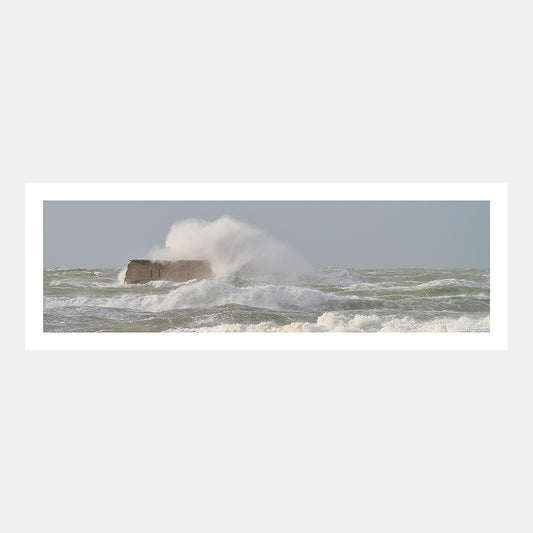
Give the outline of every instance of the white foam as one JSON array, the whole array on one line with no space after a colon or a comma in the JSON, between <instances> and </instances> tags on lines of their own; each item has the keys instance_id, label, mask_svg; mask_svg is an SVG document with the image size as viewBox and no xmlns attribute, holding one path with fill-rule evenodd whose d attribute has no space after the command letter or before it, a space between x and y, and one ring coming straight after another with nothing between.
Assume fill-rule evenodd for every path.
<instances>
[{"instance_id":1,"label":"white foam","mask_svg":"<svg viewBox=\"0 0 533 533\"><path fill-rule=\"evenodd\" d=\"M421 289L433 287L446 287L453 286L462 287L485 288L489 288L487 284L482 284L472 281L453 278L447 279L435 280L417 285L413 288L417 289Z\"/></svg>"}]
</instances>

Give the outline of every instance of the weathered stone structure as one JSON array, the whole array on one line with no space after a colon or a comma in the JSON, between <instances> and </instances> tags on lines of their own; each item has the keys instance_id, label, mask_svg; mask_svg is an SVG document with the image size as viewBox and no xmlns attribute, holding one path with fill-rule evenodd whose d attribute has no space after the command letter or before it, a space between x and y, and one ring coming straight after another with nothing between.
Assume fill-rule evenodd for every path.
<instances>
[{"instance_id":1,"label":"weathered stone structure","mask_svg":"<svg viewBox=\"0 0 533 533\"><path fill-rule=\"evenodd\" d=\"M124 283L141 283L156 280L166 280L170 281L181 282L200 277L208 277L212 275L209 263L203 260L156 261L146 260L130 260L124 279Z\"/></svg>"}]
</instances>

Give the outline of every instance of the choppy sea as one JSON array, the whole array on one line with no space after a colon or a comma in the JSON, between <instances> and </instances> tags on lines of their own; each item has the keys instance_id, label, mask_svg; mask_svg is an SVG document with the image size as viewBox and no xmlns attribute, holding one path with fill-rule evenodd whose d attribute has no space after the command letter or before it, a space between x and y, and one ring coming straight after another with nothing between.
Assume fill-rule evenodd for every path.
<instances>
[{"instance_id":1,"label":"choppy sea","mask_svg":"<svg viewBox=\"0 0 533 533\"><path fill-rule=\"evenodd\" d=\"M192 280L184 283L157 281L140 284L123 284L124 271L117 269L81 269L45 269L44 274L44 332L51 332L383 332L489 332L490 291L488 270L364 269L327 268L289 279L275 278L247 279L231 276Z\"/></svg>"}]
</instances>

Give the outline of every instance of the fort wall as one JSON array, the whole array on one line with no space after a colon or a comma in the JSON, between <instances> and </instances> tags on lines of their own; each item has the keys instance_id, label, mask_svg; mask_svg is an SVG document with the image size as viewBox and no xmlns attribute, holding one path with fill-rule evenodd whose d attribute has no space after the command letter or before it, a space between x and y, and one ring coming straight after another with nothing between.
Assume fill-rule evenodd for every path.
<instances>
[{"instance_id":1,"label":"fort wall","mask_svg":"<svg viewBox=\"0 0 533 533\"><path fill-rule=\"evenodd\" d=\"M208 262L203 260L156 261L146 260L130 260L125 275L124 283L142 283L157 280L166 280L170 281L181 282L200 277L210 277L212 273Z\"/></svg>"}]
</instances>

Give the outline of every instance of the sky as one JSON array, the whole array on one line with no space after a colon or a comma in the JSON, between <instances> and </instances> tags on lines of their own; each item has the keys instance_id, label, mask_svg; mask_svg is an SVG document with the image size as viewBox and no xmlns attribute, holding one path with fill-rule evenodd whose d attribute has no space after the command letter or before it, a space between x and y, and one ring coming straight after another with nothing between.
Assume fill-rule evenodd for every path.
<instances>
[{"instance_id":1,"label":"sky","mask_svg":"<svg viewBox=\"0 0 533 533\"><path fill-rule=\"evenodd\" d=\"M163 246L171 225L184 219L195 218L213 221L226 214L266 231L275 238L290 245L313 265L319 267L388 268L489 268L489 201L386 201L304 201L300 202L220 201L119 202L111 201L45 201L44 206L44 268L124 268L129 260L143 258L156 246Z\"/></svg>"}]
</instances>

